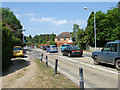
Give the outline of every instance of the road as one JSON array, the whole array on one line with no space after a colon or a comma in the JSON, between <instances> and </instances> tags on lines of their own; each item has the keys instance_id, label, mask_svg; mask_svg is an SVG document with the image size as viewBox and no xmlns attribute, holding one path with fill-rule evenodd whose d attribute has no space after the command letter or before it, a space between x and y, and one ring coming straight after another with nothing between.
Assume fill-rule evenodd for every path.
<instances>
[{"instance_id":1,"label":"road","mask_svg":"<svg viewBox=\"0 0 120 90\"><path fill-rule=\"evenodd\" d=\"M92 58L90 57L91 55L92 54L88 52L84 52L84 55L81 57L71 57L63 56L59 53L47 53L47 52L40 49L30 49L33 51L31 51L34 55L40 59L41 58L40 55L43 54L43 59L45 62L45 57L48 56L48 64L54 68L56 58L57 60L58 58L58 71L66 76L74 82L79 85L79 68L82 67L83 69L84 84L85 86L83 87L88 88L118 88L118 75L119 75L117 70L116 70L114 66L105 64L95 65L94 64Z\"/></svg>"}]
</instances>

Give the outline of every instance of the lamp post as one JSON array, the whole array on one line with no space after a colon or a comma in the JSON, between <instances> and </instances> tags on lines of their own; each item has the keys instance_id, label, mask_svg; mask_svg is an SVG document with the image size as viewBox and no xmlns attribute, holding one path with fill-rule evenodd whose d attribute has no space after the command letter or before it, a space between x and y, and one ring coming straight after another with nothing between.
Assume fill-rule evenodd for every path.
<instances>
[{"instance_id":1,"label":"lamp post","mask_svg":"<svg viewBox=\"0 0 120 90\"><path fill-rule=\"evenodd\" d=\"M96 23L95 14L95 10L93 8L94 14L94 26L95 38L95 51L96 49ZM89 8L85 7L83 8L86 10Z\"/></svg>"}]
</instances>

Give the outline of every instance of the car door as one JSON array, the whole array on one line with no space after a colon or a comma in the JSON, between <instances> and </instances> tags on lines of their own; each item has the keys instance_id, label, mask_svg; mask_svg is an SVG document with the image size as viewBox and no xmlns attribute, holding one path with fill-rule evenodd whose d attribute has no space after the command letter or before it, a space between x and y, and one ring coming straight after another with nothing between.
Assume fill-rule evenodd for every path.
<instances>
[{"instance_id":1,"label":"car door","mask_svg":"<svg viewBox=\"0 0 120 90\"><path fill-rule=\"evenodd\" d=\"M107 60L106 61L110 63L112 63L115 59L117 57L118 53L117 54L118 50L117 48L118 44L116 43L112 43L114 44L111 44L110 52L108 52L108 57L106 57Z\"/></svg>"},{"instance_id":2,"label":"car door","mask_svg":"<svg viewBox=\"0 0 120 90\"><path fill-rule=\"evenodd\" d=\"M66 55L67 49L66 47L63 51L63 54Z\"/></svg>"},{"instance_id":3,"label":"car door","mask_svg":"<svg viewBox=\"0 0 120 90\"><path fill-rule=\"evenodd\" d=\"M118 50L118 55L120 58L120 45L119 43Z\"/></svg>"},{"instance_id":4,"label":"car door","mask_svg":"<svg viewBox=\"0 0 120 90\"><path fill-rule=\"evenodd\" d=\"M99 59L105 62L108 62L109 52L110 54L110 48L111 44L106 44L104 48L103 47L103 51L101 51L101 53L99 55Z\"/></svg>"}]
</instances>

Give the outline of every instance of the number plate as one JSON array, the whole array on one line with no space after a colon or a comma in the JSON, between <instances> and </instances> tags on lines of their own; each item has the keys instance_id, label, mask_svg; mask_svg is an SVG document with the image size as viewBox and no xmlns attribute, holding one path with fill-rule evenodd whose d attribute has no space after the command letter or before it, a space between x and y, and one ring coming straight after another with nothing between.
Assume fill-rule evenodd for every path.
<instances>
[{"instance_id":1,"label":"number plate","mask_svg":"<svg viewBox=\"0 0 120 90\"><path fill-rule=\"evenodd\" d=\"M78 49L77 52L80 52Z\"/></svg>"}]
</instances>

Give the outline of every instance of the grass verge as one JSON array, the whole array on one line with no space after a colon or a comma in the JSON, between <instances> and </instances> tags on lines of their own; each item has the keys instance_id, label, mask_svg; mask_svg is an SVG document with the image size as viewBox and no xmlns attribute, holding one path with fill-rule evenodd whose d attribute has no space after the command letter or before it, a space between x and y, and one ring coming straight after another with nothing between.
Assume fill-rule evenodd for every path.
<instances>
[{"instance_id":1,"label":"grass verge","mask_svg":"<svg viewBox=\"0 0 120 90\"><path fill-rule=\"evenodd\" d=\"M34 61L38 64L39 70L39 77L36 79L39 80L41 86L39 87L44 88L79 88L79 86L78 85L74 83L66 77L63 75L59 73L56 75L54 73L54 69L53 68L49 66L50 67L46 67L44 62L40 63L40 60L36 60Z\"/></svg>"}]
</instances>

